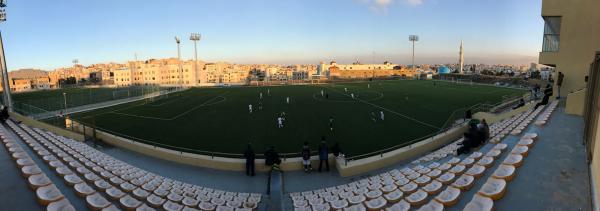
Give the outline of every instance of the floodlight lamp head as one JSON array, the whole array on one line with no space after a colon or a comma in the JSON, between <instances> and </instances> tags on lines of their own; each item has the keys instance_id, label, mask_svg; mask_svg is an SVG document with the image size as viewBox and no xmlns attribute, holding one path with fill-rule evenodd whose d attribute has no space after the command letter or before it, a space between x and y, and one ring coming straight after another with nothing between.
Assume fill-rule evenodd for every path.
<instances>
[{"instance_id":1,"label":"floodlight lamp head","mask_svg":"<svg viewBox=\"0 0 600 211\"><path fill-rule=\"evenodd\" d=\"M201 39L201 35L198 33L192 33L190 36L190 40L195 41L199 41Z\"/></svg>"},{"instance_id":2,"label":"floodlight lamp head","mask_svg":"<svg viewBox=\"0 0 600 211\"><path fill-rule=\"evenodd\" d=\"M180 43L180 39L176 36L175 35L175 40L178 45Z\"/></svg>"},{"instance_id":3,"label":"floodlight lamp head","mask_svg":"<svg viewBox=\"0 0 600 211\"><path fill-rule=\"evenodd\" d=\"M409 41L418 41L419 39L418 35L409 35Z\"/></svg>"}]
</instances>

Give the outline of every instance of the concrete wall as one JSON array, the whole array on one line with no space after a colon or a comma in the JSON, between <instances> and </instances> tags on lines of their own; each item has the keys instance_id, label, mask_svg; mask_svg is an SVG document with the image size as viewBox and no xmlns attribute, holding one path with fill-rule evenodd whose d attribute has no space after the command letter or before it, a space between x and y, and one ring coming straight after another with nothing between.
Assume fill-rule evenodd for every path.
<instances>
[{"instance_id":1,"label":"concrete wall","mask_svg":"<svg viewBox=\"0 0 600 211\"><path fill-rule=\"evenodd\" d=\"M464 124L446 132L425 140L397 149L393 151L354 161L350 161L346 164L343 158L339 158L336 165L341 176L344 177L352 176L388 166L389 166L401 161L410 159L424 154L442 147L461 137L463 133L467 131L467 126Z\"/></svg>"},{"instance_id":2,"label":"concrete wall","mask_svg":"<svg viewBox=\"0 0 600 211\"><path fill-rule=\"evenodd\" d=\"M149 156L171 161L195 166L222 170L237 171L245 171L245 159L217 157L184 152L158 147L151 145L137 142L102 131L96 130L96 138L104 142L114 146L126 149ZM301 163L301 158L290 158L282 160L280 168L285 171L301 170L303 167ZM256 166L255 167L256 171L268 171L270 168L264 164L266 160L262 159L255 159ZM76 131L83 133L83 126L73 120L73 126ZM311 156L311 162L313 166L317 166L319 161L317 156ZM331 155L329 160L330 166L335 166L335 159ZM85 133L89 136L93 136L93 130L86 128Z\"/></svg>"},{"instance_id":3,"label":"concrete wall","mask_svg":"<svg viewBox=\"0 0 600 211\"><path fill-rule=\"evenodd\" d=\"M21 115L16 113L10 113L11 118L15 119L22 122L23 123L30 126L35 127L49 131L59 135L63 136L79 141L84 141L84 137L82 134L61 128L42 122Z\"/></svg>"},{"instance_id":4,"label":"concrete wall","mask_svg":"<svg viewBox=\"0 0 600 211\"><path fill-rule=\"evenodd\" d=\"M600 1L596 0L574 0L570 1L560 0L543 0L541 16L562 16L560 35L559 52L540 52L539 63L556 66L554 77L555 81L559 71L565 74L560 96L567 96L567 94L583 89L586 85L584 78L588 73L590 65L593 61L595 51L600 50L600 13L597 8L600 8ZM576 108L571 109L570 106L579 106L579 103L571 103L566 105L566 110L579 110ZM557 87L555 87L555 96L557 93Z\"/></svg>"}]
</instances>

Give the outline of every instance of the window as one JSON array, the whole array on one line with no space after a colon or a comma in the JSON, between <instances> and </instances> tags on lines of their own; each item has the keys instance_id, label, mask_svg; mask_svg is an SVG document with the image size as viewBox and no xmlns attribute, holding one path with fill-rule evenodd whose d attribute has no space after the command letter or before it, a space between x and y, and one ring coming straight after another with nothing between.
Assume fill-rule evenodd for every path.
<instances>
[{"instance_id":1,"label":"window","mask_svg":"<svg viewBox=\"0 0 600 211\"><path fill-rule=\"evenodd\" d=\"M561 17L553 16L547 16L542 18L545 20L544 31L543 44L542 48L542 52L558 52L559 48L560 37L561 21Z\"/></svg>"}]
</instances>

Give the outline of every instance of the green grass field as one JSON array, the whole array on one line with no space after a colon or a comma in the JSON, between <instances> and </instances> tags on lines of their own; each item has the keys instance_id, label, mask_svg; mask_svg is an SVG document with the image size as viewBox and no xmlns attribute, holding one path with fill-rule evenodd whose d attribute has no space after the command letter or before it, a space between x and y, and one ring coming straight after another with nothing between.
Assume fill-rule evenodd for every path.
<instances>
[{"instance_id":1,"label":"green grass field","mask_svg":"<svg viewBox=\"0 0 600 211\"><path fill-rule=\"evenodd\" d=\"M306 140L315 150L323 135L330 145L337 141L347 155L358 155L402 144L440 131L454 111L456 117L464 115L463 109L457 116L455 110L481 103L493 104L502 101L503 97L522 95L525 91L481 85L466 85L443 82L419 81L380 81L359 83L265 87L195 88L150 101L146 100L110 107L73 115L73 119L119 134L167 145L198 150L231 153L242 153L247 143L251 141L256 151L261 152L272 144L280 152L291 153L300 151L302 145ZM276 118L282 111L287 115L283 128L278 128ZM258 107L260 92L263 92L262 111ZM329 123L330 116L334 119L334 129L330 132ZM385 120L379 120L379 111L385 112ZM253 114L249 113L248 104L253 104ZM321 90L328 94L329 98L321 97ZM352 99L348 93L354 93L358 99ZM290 97L290 103L286 104L286 97ZM374 123L371 113L376 114Z\"/></svg>"}]
</instances>

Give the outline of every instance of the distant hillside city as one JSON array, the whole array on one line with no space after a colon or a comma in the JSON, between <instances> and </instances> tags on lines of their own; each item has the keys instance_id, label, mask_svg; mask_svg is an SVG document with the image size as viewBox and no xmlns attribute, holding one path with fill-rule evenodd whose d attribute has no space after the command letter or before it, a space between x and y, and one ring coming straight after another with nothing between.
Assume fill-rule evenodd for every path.
<instances>
[{"instance_id":1,"label":"distant hillside city","mask_svg":"<svg viewBox=\"0 0 600 211\"><path fill-rule=\"evenodd\" d=\"M386 61L380 64L363 64L358 61L351 64L339 64L334 61L315 64L281 65L269 64L235 64L224 62L217 62L213 63L198 61L196 66L194 60L181 61L175 58L167 58L165 59L151 59L143 61L132 61L125 63L94 64L86 66L76 63L70 67L59 68L51 71L32 69L22 69L9 72L11 91L16 92L21 92L77 86L93 86L114 87L138 85L187 86L241 85L264 81L272 81L344 79L361 79L395 77L410 78L429 78L433 75L459 73L459 64L428 64L415 66L394 64ZM526 65L507 65L465 64L460 74L475 75L491 75L495 76L533 78L548 80L552 77L553 69L543 65L533 63Z\"/></svg>"}]
</instances>

